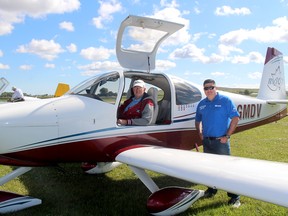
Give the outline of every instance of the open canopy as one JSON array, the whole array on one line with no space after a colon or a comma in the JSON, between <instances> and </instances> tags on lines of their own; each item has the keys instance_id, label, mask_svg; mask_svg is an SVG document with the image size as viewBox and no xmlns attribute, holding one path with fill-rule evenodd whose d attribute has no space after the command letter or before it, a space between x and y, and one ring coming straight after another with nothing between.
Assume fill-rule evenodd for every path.
<instances>
[{"instance_id":1,"label":"open canopy","mask_svg":"<svg viewBox=\"0 0 288 216\"><path fill-rule=\"evenodd\" d=\"M180 24L152 18L135 16L130 15L122 22L118 32L116 48L117 57L119 62L121 66L128 69L132 69L149 71L155 69L155 59L156 53L162 41L163 41L172 34L182 28L184 25Z\"/></svg>"}]
</instances>

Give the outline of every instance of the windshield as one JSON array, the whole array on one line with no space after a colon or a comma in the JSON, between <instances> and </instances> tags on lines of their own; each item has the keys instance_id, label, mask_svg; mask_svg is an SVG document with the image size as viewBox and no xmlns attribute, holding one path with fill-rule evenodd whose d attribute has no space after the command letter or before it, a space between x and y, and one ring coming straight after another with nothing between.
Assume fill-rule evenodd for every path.
<instances>
[{"instance_id":1,"label":"windshield","mask_svg":"<svg viewBox=\"0 0 288 216\"><path fill-rule=\"evenodd\" d=\"M101 74L97 76L91 78L83 82L76 86L66 93L67 94L74 94L88 97L96 99L102 101L110 103L115 104L118 93L118 91L120 83L119 79L120 77L119 73L114 71L109 73Z\"/></svg>"}]
</instances>

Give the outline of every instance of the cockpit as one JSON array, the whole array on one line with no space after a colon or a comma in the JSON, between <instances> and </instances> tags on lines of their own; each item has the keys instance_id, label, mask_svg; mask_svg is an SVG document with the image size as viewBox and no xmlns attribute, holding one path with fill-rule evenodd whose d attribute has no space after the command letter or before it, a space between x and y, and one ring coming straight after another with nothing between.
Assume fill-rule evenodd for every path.
<instances>
[{"instance_id":1,"label":"cockpit","mask_svg":"<svg viewBox=\"0 0 288 216\"><path fill-rule=\"evenodd\" d=\"M121 73L115 71L107 73L100 74L85 81L70 90L66 94L78 95L95 99L105 103L109 103L118 107L127 99L131 96L131 91L133 82L138 79L142 79L146 84L146 92L151 95L157 105L157 117L154 122L157 124L170 124L172 121L171 116L172 110L171 106L173 102L177 106L198 103L201 99L201 93L199 89L184 80L162 74L128 71ZM175 94L174 98L172 94Z\"/></svg>"}]
</instances>

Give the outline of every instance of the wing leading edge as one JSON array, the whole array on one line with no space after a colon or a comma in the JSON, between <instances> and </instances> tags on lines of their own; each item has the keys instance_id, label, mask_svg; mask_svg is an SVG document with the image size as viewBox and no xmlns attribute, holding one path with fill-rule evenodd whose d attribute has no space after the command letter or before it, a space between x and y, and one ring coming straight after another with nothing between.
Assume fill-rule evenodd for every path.
<instances>
[{"instance_id":1,"label":"wing leading edge","mask_svg":"<svg viewBox=\"0 0 288 216\"><path fill-rule=\"evenodd\" d=\"M181 150L150 146L127 150L120 153L116 158L117 161L136 167L157 172L195 183L202 184L245 196L288 207L288 172L284 172L288 169L288 163L277 162L220 155L209 154L190 151L185 150Z\"/></svg>"}]
</instances>

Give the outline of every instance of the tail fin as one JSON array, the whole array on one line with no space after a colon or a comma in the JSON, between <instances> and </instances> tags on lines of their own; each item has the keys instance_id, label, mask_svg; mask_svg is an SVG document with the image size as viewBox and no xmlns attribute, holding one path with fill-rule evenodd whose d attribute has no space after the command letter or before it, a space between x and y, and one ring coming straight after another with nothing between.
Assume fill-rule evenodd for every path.
<instances>
[{"instance_id":1,"label":"tail fin","mask_svg":"<svg viewBox=\"0 0 288 216\"><path fill-rule=\"evenodd\" d=\"M54 95L54 97L59 97L66 93L70 88L68 84L62 83L58 83L58 85Z\"/></svg>"},{"instance_id":2,"label":"tail fin","mask_svg":"<svg viewBox=\"0 0 288 216\"><path fill-rule=\"evenodd\" d=\"M266 55L262 77L260 87L257 98L259 99L266 100L284 100L286 99L285 78L283 61L283 57L282 53L277 50L278 49L268 47Z\"/></svg>"}]
</instances>

